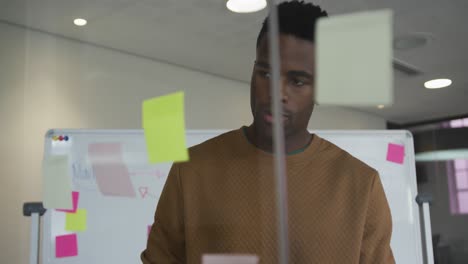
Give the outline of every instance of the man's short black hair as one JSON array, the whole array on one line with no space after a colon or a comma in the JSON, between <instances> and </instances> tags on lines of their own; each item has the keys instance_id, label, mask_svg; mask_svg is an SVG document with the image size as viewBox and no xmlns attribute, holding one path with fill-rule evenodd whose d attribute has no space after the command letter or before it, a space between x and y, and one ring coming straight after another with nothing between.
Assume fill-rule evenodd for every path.
<instances>
[{"instance_id":1,"label":"man's short black hair","mask_svg":"<svg viewBox=\"0 0 468 264\"><path fill-rule=\"evenodd\" d=\"M315 42L315 27L316 23L319 18L328 16L327 12L317 5L310 3L306 3L303 1L291 1L287 2L283 2L277 5L278 10L279 30L279 34L288 34L308 41ZM262 27L257 38L257 48L259 45L261 40L268 30L268 23L269 15L264 19Z\"/></svg>"}]
</instances>

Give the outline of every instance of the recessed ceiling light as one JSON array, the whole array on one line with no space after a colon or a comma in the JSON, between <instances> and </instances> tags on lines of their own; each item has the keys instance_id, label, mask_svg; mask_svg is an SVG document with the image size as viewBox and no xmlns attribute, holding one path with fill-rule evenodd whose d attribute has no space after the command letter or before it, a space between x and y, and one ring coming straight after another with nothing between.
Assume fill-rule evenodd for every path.
<instances>
[{"instance_id":1,"label":"recessed ceiling light","mask_svg":"<svg viewBox=\"0 0 468 264\"><path fill-rule=\"evenodd\" d=\"M382 105L378 105L378 107L377 105L378 109L382 109L386 106Z\"/></svg>"},{"instance_id":2,"label":"recessed ceiling light","mask_svg":"<svg viewBox=\"0 0 468 264\"><path fill-rule=\"evenodd\" d=\"M433 79L435 80L431 80L424 83L425 88L430 89L437 89L446 87L451 85L452 83L453 82L449 79Z\"/></svg>"},{"instance_id":3,"label":"recessed ceiling light","mask_svg":"<svg viewBox=\"0 0 468 264\"><path fill-rule=\"evenodd\" d=\"M237 13L247 13L256 12L263 9L267 6L267 4L266 0L230 0L226 3L226 7L231 11Z\"/></svg>"},{"instance_id":4,"label":"recessed ceiling light","mask_svg":"<svg viewBox=\"0 0 468 264\"><path fill-rule=\"evenodd\" d=\"M74 18L74 24L78 26L83 26L87 24L87 21L84 19L80 18L76 18L75 20Z\"/></svg>"}]
</instances>

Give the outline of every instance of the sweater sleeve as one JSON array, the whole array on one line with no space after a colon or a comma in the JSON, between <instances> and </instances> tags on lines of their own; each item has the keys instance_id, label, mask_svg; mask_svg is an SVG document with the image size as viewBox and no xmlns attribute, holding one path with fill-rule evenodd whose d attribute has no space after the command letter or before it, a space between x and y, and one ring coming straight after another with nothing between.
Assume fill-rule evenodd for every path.
<instances>
[{"instance_id":1,"label":"sweater sleeve","mask_svg":"<svg viewBox=\"0 0 468 264\"><path fill-rule=\"evenodd\" d=\"M171 169L160 197L156 210L154 221L149 236L146 249L142 252L141 257L143 264L168 264L185 263L185 243L183 206L184 207L180 183L179 174L180 169L178 164L174 164Z\"/></svg>"},{"instance_id":2,"label":"sweater sleeve","mask_svg":"<svg viewBox=\"0 0 468 264\"><path fill-rule=\"evenodd\" d=\"M370 192L370 199L368 205L364 232L360 254L360 263L380 263L384 264L391 263L395 263L392 251L390 245L392 230L392 222L390 210L382 184L379 176L376 172Z\"/></svg>"}]
</instances>

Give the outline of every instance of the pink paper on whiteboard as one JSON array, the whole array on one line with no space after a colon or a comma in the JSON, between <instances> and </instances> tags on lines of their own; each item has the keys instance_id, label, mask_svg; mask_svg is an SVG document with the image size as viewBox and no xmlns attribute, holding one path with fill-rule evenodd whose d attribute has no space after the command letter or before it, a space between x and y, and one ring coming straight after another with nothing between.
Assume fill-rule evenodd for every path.
<instances>
[{"instance_id":1,"label":"pink paper on whiteboard","mask_svg":"<svg viewBox=\"0 0 468 264\"><path fill-rule=\"evenodd\" d=\"M114 196L135 197L136 195L132 184L127 166L124 163L122 155L122 148L120 143L114 143L93 143L88 146L88 153L92 168L99 189L102 194L108 196Z\"/></svg>"},{"instance_id":2,"label":"pink paper on whiteboard","mask_svg":"<svg viewBox=\"0 0 468 264\"><path fill-rule=\"evenodd\" d=\"M72 195L73 209L55 209L58 211L72 213L76 213L76 211L78 207L79 196L79 192L73 191L71 195Z\"/></svg>"},{"instance_id":3,"label":"pink paper on whiteboard","mask_svg":"<svg viewBox=\"0 0 468 264\"><path fill-rule=\"evenodd\" d=\"M56 258L59 258L76 256L78 255L77 234L69 234L71 235L66 235L58 236L55 238L56 254Z\"/></svg>"},{"instance_id":4,"label":"pink paper on whiteboard","mask_svg":"<svg viewBox=\"0 0 468 264\"><path fill-rule=\"evenodd\" d=\"M259 260L258 256L254 255L234 254L204 254L202 257L202 264L258 264Z\"/></svg>"},{"instance_id":5,"label":"pink paper on whiteboard","mask_svg":"<svg viewBox=\"0 0 468 264\"><path fill-rule=\"evenodd\" d=\"M389 143L388 145L387 156L387 161L394 162L394 163L403 164L404 160L405 152L405 146L403 145L401 145Z\"/></svg>"}]
</instances>

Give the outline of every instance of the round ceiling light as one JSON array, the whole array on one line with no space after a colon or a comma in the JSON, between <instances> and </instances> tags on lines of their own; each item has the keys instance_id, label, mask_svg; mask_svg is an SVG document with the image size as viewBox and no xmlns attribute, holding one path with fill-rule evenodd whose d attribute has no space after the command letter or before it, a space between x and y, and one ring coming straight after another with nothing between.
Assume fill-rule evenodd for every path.
<instances>
[{"instance_id":1,"label":"round ceiling light","mask_svg":"<svg viewBox=\"0 0 468 264\"><path fill-rule=\"evenodd\" d=\"M437 89L447 87L451 85L452 83L453 82L449 79L433 79L435 80L431 80L424 83L424 87L428 89Z\"/></svg>"},{"instance_id":2,"label":"round ceiling light","mask_svg":"<svg viewBox=\"0 0 468 264\"><path fill-rule=\"evenodd\" d=\"M77 26L84 26L88 23L87 22L85 19L80 18L76 18L75 20L74 18L74 24Z\"/></svg>"},{"instance_id":3,"label":"round ceiling light","mask_svg":"<svg viewBox=\"0 0 468 264\"><path fill-rule=\"evenodd\" d=\"M230 0L226 3L226 7L231 11L237 13L250 13L259 11L263 9L267 6L267 4L266 0Z\"/></svg>"}]
</instances>

